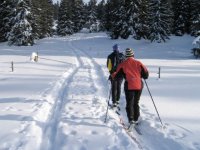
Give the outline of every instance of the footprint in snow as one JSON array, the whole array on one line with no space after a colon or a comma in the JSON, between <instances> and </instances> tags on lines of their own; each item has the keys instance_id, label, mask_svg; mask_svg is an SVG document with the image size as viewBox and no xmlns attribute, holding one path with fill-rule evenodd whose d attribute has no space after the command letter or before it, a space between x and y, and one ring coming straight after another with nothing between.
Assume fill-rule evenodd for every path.
<instances>
[{"instance_id":1,"label":"footprint in snow","mask_svg":"<svg viewBox=\"0 0 200 150\"><path fill-rule=\"evenodd\" d=\"M69 133L72 135L77 135L77 131L73 130Z\"/></svg>"}]
</instances>

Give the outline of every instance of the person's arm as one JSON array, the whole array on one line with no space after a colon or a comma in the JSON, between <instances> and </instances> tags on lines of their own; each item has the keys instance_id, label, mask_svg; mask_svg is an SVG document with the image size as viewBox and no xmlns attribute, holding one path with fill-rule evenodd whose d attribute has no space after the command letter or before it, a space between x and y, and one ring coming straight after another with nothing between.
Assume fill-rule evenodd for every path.
<instances>
[{"instance_id":1,"label":"person's arm","mask_svg":"<svg viewBox=\"0 0 200 150\"><path fill-rule=\"evenodd\" d=\"M114 79L124 77L124 74L122 64L120 64L117 68L116 72L112 73L111 77L112 75L112 79Z\"/></svg>"},{"instance_id":2,"label":"person's arm","mask_svg":"<svg viewBox=\"0 0 200 150\"><path fill-rule=\"evenodd\" d=\"M107 67L109 72L111 73L112 69L112 63L110 58L108 56L107 61Z\"/></svg>"},{"instance_id":3,"label":"person's arm","mask_svg":"<svg viewBox=\"0 0 200 150\"><path fill-rule=\"evenodd\" d=\"M146 67L141 63L141 77L144 79L148 79L149 75L149 73Z\"/></svg>"}]
</instances>

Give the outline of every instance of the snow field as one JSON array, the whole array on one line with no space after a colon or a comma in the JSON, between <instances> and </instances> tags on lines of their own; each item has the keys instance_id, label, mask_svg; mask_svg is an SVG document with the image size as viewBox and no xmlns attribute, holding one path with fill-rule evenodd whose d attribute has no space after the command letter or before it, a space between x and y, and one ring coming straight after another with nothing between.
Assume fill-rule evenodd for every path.
<instances>
[{"instance_id":1,"label":"snow field","mask_svg":"<svg viewBox=\"0 0 200 150\"><path fill-rule=\"evenodd\" d=\"M61 38L57 37L40 40L34 47L9 47L4 43L0 45L0 128L3 129L0 133L0 150L15 150L19 149L24 150L52 150L56 149L61 150L88 150L92 149L103 150L126 150L131 149L162 150L200 150L199 137L199 105L199 97L200 73L199 68L200 62L192 57L189 51L192 38L187 36L179 38L173 37L171 41L163 44L154 44L147 41L134 41L133 39L112 41L108 39L105 33L96 33L90 34L84 33L80 33L69 37L65 37ZM137 58L143 62L148 68L150 72L150 77L147 82L163 122L166 128L162 129L148 92L145 86L141 98L141 124L140 129L143 135L141 136L133 132L133 135L142 146L141 149L136 142L130 138L122 127L118 116L111 110L108 111L108 120L106 124L104 122L109 90L108 74L106 66L106 57L111 51L112 46L116 42L120 44L121 50L131 46L134 50ZM122 94L120 104L122 116L125 123L127 123L125 108L125 99L122 85ZM30 61L30 56L32 52L39 52L39 60L37 63ZM161 78L158 80L158 67L161 67ZM11 61L13 61L15 67L14 72L11 72Z\"/></svg>"}]
</instances>

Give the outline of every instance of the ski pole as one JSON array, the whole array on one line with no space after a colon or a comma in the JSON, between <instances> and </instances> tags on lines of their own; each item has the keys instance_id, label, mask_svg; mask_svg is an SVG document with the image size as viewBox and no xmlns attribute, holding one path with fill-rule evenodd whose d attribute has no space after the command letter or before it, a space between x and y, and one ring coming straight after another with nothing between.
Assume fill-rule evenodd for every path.
<instances>
[{"instance_id":1,"label":"ski pole","mask_svg":"<svg viewBox=\"0 0 200 150\"><path fill-rule=\"evenodd\" d=\"M161 124L164 129L164 126L162 122L159 114L154 101L148 86L146 80L144 80L147 88L152 101L156 111Z\"/></svg>"},{"instance_id":2,"label":"ski pole","mask_svg":"<svg viewBox=\"0 0 200 150\"><path fill-rule=\"evenodd\" d=\"M106 114L104 123L106 123L107 119L108 112L109 102L111 95L111 93L112 91L110 87L109 98L108 96L107 107ZM108 80L109 80L109 79L108 78Z\"/></svg>"}]
</instances>

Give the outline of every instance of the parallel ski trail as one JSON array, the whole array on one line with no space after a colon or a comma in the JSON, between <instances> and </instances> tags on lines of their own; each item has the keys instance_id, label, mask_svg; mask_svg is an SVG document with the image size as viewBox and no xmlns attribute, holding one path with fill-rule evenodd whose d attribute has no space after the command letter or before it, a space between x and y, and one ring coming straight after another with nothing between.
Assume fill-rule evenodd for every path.
<instances>
[{"instance_id":1,"label":"parallel ski trail","mask_svg":"<svg viewBox=\"0 0 200 150\"><path fill-rule=\"evenodd\" d=\"M141 125L141 130L143 131L144 129L144 135L139 135L135 132L136 133L127 133L129 136L137 146L140 149L144 149L148 150L156 148L157 146L155 143L155 141L160 141L162 139L167 143L169 144L163 145L158 146L162 148L165 149L171 149L171 147L175 146L178 149L182 149L182 147L177 143L171 139L166 139L163 135L162 137L163 132L160 132L156 130L151 130L151 128L152 127L146 126L146 120L144 120L145 124L145 125ZM94 65L95 63L96 70L100 70L101 68L101 66L96 63L93 58L88 55L86 51L83 51L84 54L89 58L90 58L93 63ZM149 133L150 133L155 136L154 137L153 140L150 138L149 137ZM145 145L151 145L151 147L147 146ZM147 115L145 112L143 115ZM104 75L102 74L101 74L102 76ZM74 46L75 48L75 43ZM170 146L171 145L172 145L174 146ZM106 85L105 83L104 85ZM110 88L106 88L108 89ZM108 91L110 90L106 90ZM148 130L149 128L150 130ZM73 43L72 44L73 46Z\"/></svg>"},{"instance_id":2,"label":"parallel ski trail","mask_svg":"<svg viewBox=\"0 0 200 150\"><path fill-rule=\"evenodd\" d=\"M56 138L51 142L53 143L50 149L62 149L69 148L74 149L76 146L81 144L76 144L73 142L78 142L85 143L87 140L82 137L85 136L95 136L98 131L90 130L90 126L96 126L97 130L103 130L104 126L99 118L103 117L101 112L104 111L104 105L103 107L99 101L103 99L98 98L98 95L103 95L97 93L101 90L98 90L99 86L95 84L94 78L99 78L95 72L94 65L88 57L81 51L76 49L72 46L70 42L68 43L76 55L79 63L79 67L76 70L67 86L65 96L62 97L66 102L61 109L60 114L60 121L58 120L57 128L58 132L55 133ZM63 147L59 147L62 142L69 142L68 144L66 143ZM63 139L63 133L67 131L71 133L66 134ZM67 137L68 141L63 141ZM83 131L87 131L84 134ZM79 121L81 123L79 126ZM81 146L84 147L84 144ZM81 134L78 133L81 132ZM106 139L106 134L105 137ZM87 139L90 140L92 139Z\"/></svg>"},{"instance_id":3,"label":"parallel ski trail","mask_svg":"<svg viewBox=\"0 0 200 150\"><path fill-rule=\"evenodd\" d=\"M104 123L106 107L107 95L109 86L104 86L108 84L106 78L100 65L96 63L92 57L91 57L85 52L75 47L70 39L68 41L64 41L68 43L67 47L70 47L74 54L77 60L77 66L70 72L72 73L66 75L64 74L62 78L62 84L59 89L59 93L55 100L54 105L46 125L43 130L43 135L40 150L56 150L54 149L62 150L71 149L84 150L88 150L93 149L98 150L107 149L112 150L119 149L124 150L132 148L137 147L137 143L133 142L127 135L119 125L116 120L111 120L108 125ZM124 143L126 144L113 145L109 143ZM108 139L106 142L101 140L102 139Z\"/></svg>"}]
</instances>

